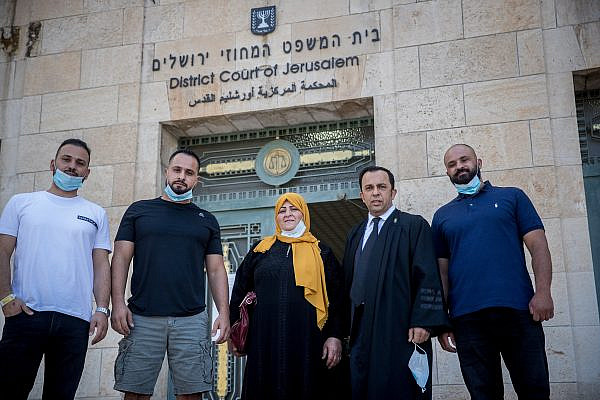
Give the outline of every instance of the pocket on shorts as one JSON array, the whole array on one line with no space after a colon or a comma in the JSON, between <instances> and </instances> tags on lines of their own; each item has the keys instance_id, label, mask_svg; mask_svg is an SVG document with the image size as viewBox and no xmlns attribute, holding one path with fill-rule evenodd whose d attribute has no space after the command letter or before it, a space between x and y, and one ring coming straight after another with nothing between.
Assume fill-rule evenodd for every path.
<instances>
[{"instance_id":1,"label":"pocket on shorts","mask_svg":"<svg viewBox=\"0 0 600 400\"><path fill-rule=\"evenodd\" d=\"M118 344L119 348L117 357L115 361L114 371L115 381L117 382L121 381L122 377L123 377L127 358L131 348L133 344L133 340L132 340L127 337L125 337L120 340Z\"/></svg>"},{"instance_id":2,"label":"pocket on shorts","mask_svg":"<svg viewBox=\"0 0 600 400\"><path fill-rule=\"evenodd\" d=\"M200 340L198 349L201 359L201 363L202 377L205 383L212 384L212 373L213 365L211 353L212 347L212 342L209 340Z\"/></svg>"}]
</instances>

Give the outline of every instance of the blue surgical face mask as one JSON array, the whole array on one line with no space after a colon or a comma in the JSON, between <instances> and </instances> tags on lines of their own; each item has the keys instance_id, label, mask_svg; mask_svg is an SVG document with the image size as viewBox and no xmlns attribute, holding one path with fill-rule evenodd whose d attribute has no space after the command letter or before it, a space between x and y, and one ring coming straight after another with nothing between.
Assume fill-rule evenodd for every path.
<instances>
[{"instance_id":1,"label":"blue surgical face mask","mask_svg":"<svg viewBox=\"0 0 600 400\"><path fill-rule=\"evenodd\" d=\"M480 187L481 183L481 182L479 177L477 173L471 180L469 183L465 184L454 184L459 194L470 195L477 193Z\"/></svg>"},{"instance_id":2,"label":"blue surgical face mask","mask_svg":"<svg viewBox=\"0 0 600 400\"><path fill-rule=\"evenodd\" d=\"M81 187L83 183L84 177L79 177L71 176L61 171L60 169L56 168L53 177L53 181L56 186L60 189L66 192L69 192L77 190Z\"/></svg>"},{"instance_id":3,"label":"blue surgical face mask","mask_svg":"<svg viewBox=\"0 0 600 400\"><path fill-rule=\"evenodd\" d=\"M191 189L186 192L182 194L176 194L171 187L167 184L164 190L164 191L169 198L170 199L175 202L180 202L192 199L193 195L192 193L192 189Z\"/></svg>"},{"instance_id":4,"label":"blue surgical face mask","mask_svg":"<svg viewBox=\"0 0 600 400\"><path fill-rule=\"evenodd\" d=\"M426 390L426 386L429 376L429 368L427 355L425 351L419 346L415 342L415 348L408 362L408 366L417 384L421 389L423 394Z\"/></svg>"}]
</instances>

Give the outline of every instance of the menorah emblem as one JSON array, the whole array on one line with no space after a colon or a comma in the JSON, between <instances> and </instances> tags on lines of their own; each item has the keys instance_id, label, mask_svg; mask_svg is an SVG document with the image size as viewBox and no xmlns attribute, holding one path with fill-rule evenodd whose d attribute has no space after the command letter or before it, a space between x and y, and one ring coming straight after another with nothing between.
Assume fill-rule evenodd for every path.
<instances>
[{"instance_id":1,"label":"menorah emblem","mask_svg":"<svg viewBox=\"0 0 600 400\"><path fill-rule=\"evenodd\" d=\"M271 32L275 31L276 21L276 11L275 6L270 6L266 7L256 8L251 9L251 29L252 33L257 34L264 35Z\"/></svg>"}]
</instances>

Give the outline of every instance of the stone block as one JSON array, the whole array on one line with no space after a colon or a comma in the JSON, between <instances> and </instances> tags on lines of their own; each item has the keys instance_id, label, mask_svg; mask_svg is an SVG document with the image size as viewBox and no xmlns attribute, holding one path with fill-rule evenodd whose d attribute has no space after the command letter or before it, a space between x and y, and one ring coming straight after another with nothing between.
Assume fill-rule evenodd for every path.
<instances>
[{"instance_id":1,"label":"stone block","mask_svg":"<svg viewBox=\"0 0 600 400\"><path fill-rule=\"evenodd\" d=\"M20 133L25 134L38 133L39 129L41 114L41 96L32 96L30 97L24 97L22 101L21 114L21 128Z\"/></svg>"},{"instance_id":2,"label":"stone block","mask_svg":"<svg viewBox=\"0 0 600 400\"><path fill-rule=\"evenodd\" d=\"M556 181L560 183L560 190L558 191L560 212L562 217L583 217L587 215L583 182L583 174L580 166L563 166L561 167L556 167Z\"/></svg>"},{"instance_id":3,"label":"stone block","mask_svg":"<svg viewBox=\"0 0 600 400\"><path fill-rule=\"evenodd\" d=\"M600 345L599 347L596 340L600 335L600 328L597 324L597 319L596 324L589 326L578 326L573 328L573 337L575 354L575 358L577 374L577 381L588 384L592 383L596 384L597 389L600 381Z\"/></svg>"},{"instance_id":4,"label":"stone block","mask_svg":"<svg viewBox=\"0 0 600 400\"><path fill-rule=\"evenodd\" d=\"M565 253L563 239L563 231L561 227L561 218L550 218L543 220L544 228L552 260L552 269L553 273L560 273L565 272ZM530 266L530 256L528 251L525 252L527 260L529 272L532 273L532 270Z\"/></svg>"},{"instance_id":5,"label":"stone block","mask_svg":"<svg viewBox=\"0 0 600 400\"><path fill-rule=\"evenodd\" d=\"M123 44L142 43L143 30L144 18L144 7L131 7L124 9L124 20L125 22L123 28Z\"/></svg>"},{"instance_id":6,"label":"stone block","mask_svg":"<svg viewBox=\"0 0 600 400\"><path fill-rule=\"evenodd\" d=\"M557 25L556 19L555 0L541 0L540 5L541 10L542 28L545 29L555 28Z\"/></svg>"},{"instance_id":7,"label":"stone block","mask_svg":"<svg viewBox=\"0 0 600 400\"><path fill-rule=\"evenodd\" d=\"M576 383L556 383L550 382L550 399L552 400L573 399L577 398L578 394L577 395L578 389Z\"/></svg>"},{"instance_id":8,"label":"stone block","mask_svg":"<svg viewBox=\"0 0 600 400\"><path fill-rule=\"evenodd\" d=\"M519 67L517 53L517 44L515 40L514 33L510 33L434 44L419 47L419 52L421 83L423 87L444 85L487 80L519 76Z\"/></svg>"},{"instance_id":9,"label":"stone block","mask_svg":"<svg viewBox=\"0 0 600 400\"><path fill-rule=\"evenodd\" d=\"M514 169L499 171L483 171L483 176L484 180L490 180L491 183L497 186L513 186L522 189L529 197L541 218L542 219L560 217L560 212L558 199L561 191L557 191L556 182L561 180L556 175L554 167L535 167L533 168Z\"/></svg>"},{"instance_id":10,"label":"stone block","mask_svg":"<svg viewBox=\"0 0 600 400\"><path fill-rule=\"evenodd\" d=\"M34 0L31 5L31 20L44 20L81 14L83 11L83 0Z\"/></svg>"},{"instance_id":11,"label":"stone block","mask_svg":"<svg viewBox=\"0 0 600 400\"><path fill-rule=\"evenodd\" d=\"M531 140L531 144L533 160L533 165L535 166L554 165L554 152L552 134L550 126L550 120L546 118L545 119L541 119L529 121Z\"/></svg>"},{"instance_id":12,"label":"stone block","mask_svg":"<svg viewBox=\"0 0 600 400\"><path fill-rule=\"evenodd\" d=\"M127 84L119 85L119 89L118 96L119 100L118 105L118 123L126 123L137 122L138 118L140 89L140 83L134 83L132 84Z\"/></svg>"},{"instance_id":13,"label":"stone block","mask_svg":"<svg viewBox=\"0 0 600 400\"><path fill-rule=\"evenodd\" d=\"M582 25L575 26L575 33L576 33L581 47L581 51L587 68L592 68L600 65L600 40L597 39L600 37L600 22L595 22L593 23L589 23Z\"/></svg>"},{"instance_id":14,"label":"stone block","mask_svg":"<svg viewBox=\"0 0 600 400\"><path fill-rule=\"evenodd\" d=\"M370 0L366 2L361 0L350 0L350 14L358 13L362 13L370 11L378 10L387 9L392 7L392 0Z\"/></svg>"},{"instance_id":15,"label":"stone block","mask_svg":"<svg viewBox=\"0 0 600 400\"><path fill-rule=\"evenodd\" d=\"M578 39L572 26L567 26L560 28L543 30L544 50L544 55L546 62L547 73L569 72L586 68L586 61L582 53Z\"/></svg>"},{"instance_id":16,"label":"stone block","mask_svg":"<svg viewBox=\"0 0 600 400\"><path fill-rule=\"evenodd\" d=\"M372 96L393 93L394 91L394 52L387 52L383 53L367 55L366 59L366 63L362 85L362 96Z\"/></svg>"},{"instance_id":17,"label":"stone block","mask_svg":"<svg viewBox=\"0 0 600 400\"><path fill-rule=\"evenodd\" d=\"M577 326L592 325L598 325L598 308L597 293L595 285L594 271L589 271L585 272L567 272L567 280L571 318L573 327Z\"/></svg>"},{"instance_id":18,"label":"stone block","mask_svg":"<svg viewBox=\"0 0 600 400\"><path fill-rule=\"evenodd\" d=\"M84 397L97 396L99 393L100 372L101 366L102 350L98 349L88 349L86 356L84 368L82 376L75 397Z\"/></svg>"},{"instance_id":19,"label":"stone block","mask_svg":"<svg viewBox=\"0 0 600 400\"><path fill-rule=\"evenodd\" d=\"M103 207L107 207L111 206L112 198L114 175L114 170L113 166L97 166L95 167L90 167L90 175L81 188L78 193L87 199Z\"/></svg>"},{"instance_id":20,"label":"stone block","mask_svg":"<svg viewBox=\"0 0 600 400\"><path fill-rule=\"evenodd\" d=\"M87 129L83 131L83 140L87 142L92 152L90 164L92 166L130 162L134 162L136 157L137 135L137 129L136 124L125 124L121 125L113 125L105 127Z\"/></svg>"},{"instance_id":21,"label":"stone block","mask_svg":"<svg viewBox=\"0 0 600 400\"><path fill-rule=\"evenodd\" d=\"M52 179L51 173L48 168L48 170L47 171L39 172L35 172L34 175L34 186L33 191L39 191L46 190L51 187Z\"/></svg>"},{"instance_id":22,"label":"stone block","mask_svg":"<svg viewBox=\"0 0 600 400\"><path fill-rule=\"evenodd\" d=\"M569 292L567 288L567 274L563 272L553 272L551 288L551 292L554 304L554 317L547 321L543 322L543 327L558 326L571 326L571 316L570 309ZM532 280L535 288L535 281L532 276Z\"/></svg>"},{"instance_id":23,"label":"stone block","mask_svg":"<svg viewBox=\"0 0 600 400\"><path fill-rule=\"evenodd\" d=\"M238 131L260 130L265 128L260 122L254 115L250 114L234 114L229 117L230 121ZM316 107L314 109L317 113L320 110ZM334 106L331 111L335 110ZM321 112L325 111L321 109Z\"/></svg>"},{"instance_id":24,"label":"stone block","mask_svg":"<svg viewBox=\"0 0 600 400\"><path fill-rule=\"evenodd\" d=\"M118 86L106 87L43 95L42 100L41 131L50 131L93 127L107 125L117 122L118 96Z\"/></svg>"},{"instance_id":25,"label":"stone block","mask_svg":"<svg viewBox=\"0 0 600 400\"><path fill-rule=\"evenodd\" d=\"M396 185L398 192L395 203L402 210L411 213L420 214L431 223L433 215L437 209L451 200L456 196L456 191L449 181L447 177L434 177L430 178L422 178L406 180L399 180Z\"/></svg>"},{"instance_id":26,"label":"stone block","mask_svg":"<svg viewBox=\"0 0 600 400\"><path fill-rule=\"evenodd\" d=\"M388 8L390 9L385 9L379 12L380 16L380 21L381 51L394 51L394 39L393 8Z\"/></svg>"},{"instance_id":27,"label":"stone block","mask_svg":"<svg viewBox=\"0 0 600 400\"><path fill-rule=\"evenodd\" d=\"M581 157L577 121L575 117L569 117L565 118L550 119L553 142L553 146L555 150L554 159L556 165L581 165Z\"/></svg>"},{"instance_id":28,"label":"stone block","mask_svg":"<svg viewBox=\"0 0 600 400\"><path fill-rule=\"evenodd\" d=\"M546 351L550 378L550 382L572 382L576 380L575 361L575 357L573 345L572 328L568 326L564 327L545 327L544 329L546 340Z\"/></svg>"},{"instance_id":29,"label":"stone block","mask_svg":"<svg viewBox=\"0 0 600 400\"><path fill-rule=\"evenodd\" d=\"M396 101L395 95L385 95L383 96L374 96L373 101L374 115L378 116L374 120L374 127L375 131L379 137L388 136L393 136L397 134L397 129L396 124L397 124Z\"/></svg>"},{"instance_id":30,"label":"stone block","mask_svg":"<svg viewBox=\"0 0 600 400\"><path fill-rule=\"evenodd\" d=\"M458 86L448 86L403 92L396 94L396 106L398 117L397 124L399 132L406 132L447 128L461 126L465 124L465 120L462 87Z\"/></svg>"},{"instance_id":31,"label":"stone block","mask_svg":"<svg viewBox=\"0 0 600 400\"><path fill-rule=\"evenodd\" d=\"M516 31L541 27L540 5L538 0L465 0L463 3L463 10L464 32L465 37L479 36L497 33Z\"/></svg>"},{"instance_id":32,"label":"stone block","mask_svg":"<svg viewBox=\"0 0 600 400\"><path fill-rule=\"evenodd\" d=\"M335 17L349 14L348 1L329 1L325 2L318 0L308 0L301 2L293 0L281 0L278 5L278 24L286 24ZM264 2L261 1L256 7L264 6ZM249 16L249 13L244 14Z\"/></svg>"},{"instance_id":33,"label":"stone block","mask_svg":"<svg viewBox=\"0 0 600 400\"><path fill-rule=\"evenodd\" d=\"M81 52L71 52L53 55L34 57L26 59L26 66L24 88L24 95L31 95L72 90L79 88L80 78Z\"/></svg>"},{"instance_id":34,"label":"stone block","mask_svg":"<svg viewBox=\"0 0 600 400\"><path fill-rule=\"evenodd\" d=\"M138 44L131 45L84 51L81 58L81 87L83 88L112 85L124 83L138 82L140 78L140 66L142 53L142 47Z\"/></svg>"},{"instance_id":35,"label":"stone block","mask_svg":"<svg viewBox=\"0 0 600 400\"><path fill-rule=\"evenodd\" d=\"M482 170L487 171L528 167L532 165L532 155L528 121L492 125L484 125L473 127L456 128L447 130L431 131L427 133L427 156L430 175L445 175L446 171L443 159L445 153L451 145L458 143L465 143L471 145L475 150L478 157L483 160Z\"/></svg>"},{"instance_id":36,"label":"stone block","mask_svg":"<svg viewBox=\"0 0 600 400\"><path fill-rule=\"evenodd\" d=\"M418 47L407 47L407 48L394 49L394 61L393 66L395 74L395 91L402 91L420 88L420 72L419 51Z\"/></svg>"},{"instance_id":37,"label":"stone block","mask_svg":"<svg viewBox=\"0 0 600 400\"><path fill-rule=\"evenodd\" d=\"M4 63L0 63L0 76L8 78L7 80L2 82L0 86L0 100L9 99L13 99L22 97L24 75L24 71L20 71L19 68L24 68L24 61L16 62L12 62Z\"/></svg>"},{"instance_id":38,"label":"stone block","mask_svg":"<svg viewBox=\"0 0 600 400\"><path fill-rule=\"evenodd\" d=\"M142 57L141 80L142 83L150 82L154 80L152 68L152 64L154 57L155 43L150 43L148 44L143 44L142 51L143 55Z\"/></svg>"},{"instance_id":39,"label":"stone block","mask_svg":"<svg viewBox=\"0 0 600 400\"><path fill-rule=\"evenodd\" d=\"M313 105L306 107L307 111L311 114L316 121L330 121L339 119L337 112L337 107L332 103L322 103L320 104ZM260 123L257 118L255 123ZM228 118L232 121L231 117Z\"/></svg>"},{"instance_id":40,"label":"stone block","mask_svg":"<svg viewBox=\"0 0 600 400\"><path fill-rule=\"evenodd\" d=\"M160 141L161 134L159 125L154 123L145 123L139 125L138 129L136 162L138 163L142 162L145 163L154 162L159 159Z\"/></svg>"},{"instance_id":41,"label":"stone block","mask_svg":"<svg viewBox=\"0 0 600 400\"><path fill-rule=\"evenodd\" d=\"M183 33L184 15L184 4L172 4L170 5L151 7L146 7L144 18L143 39L144 43L153 42L157 42L180 39ZM206 10L211 9L208 6Z\"/></svg>"},{"instance_id":42,"label":"stone block","mask_svg":"<svg viewBox=\"0 0 600 400\"><path fill-rule=\"evenodd\" d=\"M401 134L397 136L397 151L395 155L398 166L396 177L399 180L428 177L427 140L427 134L424 132L418 133Z\"/></svg>"},{"instance_id":43,"label":"stone block","mask_svg":"<svg viewBox=\"0 0 600 400\"><path fill-rule=\"evenodd\" d=\"M67 131L65 132L56 132L21 136L19 139L17 165L17 173L44 171L49 171L50 161L54 158L59 145L65 140L69 138L75 138L82 139L83 134L79 131Z\"/></svg>"},{"instance_id":44,"label":"stone block","mask_svg":"<svg viewBox=\"0 0 600 400\"><path fill-rule=\"evenodd\" d=\"M547 80L548 84L550 115L553 118L568 117L575 117L575 101L573 80L573 76L571 72L561 73L547 74Z\"/></svg>"},{"instance_id":45,"label":"stone block","mask_svg":"<svg viewBox=\"0 0 600 400\"><path fill-rule=\"evenodd\" d=\"M21 122L23 105L21 100L9 100L5 101L0 101L0 139L17 138L21 131Z\"/></svg>"},{"instance_id":46,"label":"stone block","mask_svg":"<svg viewBox=\"0 0 600 400\"><path fill-rule=\"evenodd\" d=\"M123 215L128 207L122 206L124 207L110 207L106 208L107 216L109 221L110 231L110 239L111 243L113 243L120 223ZM115 343L121 338L118 339L112 336L107 339ZM126 291L126 298L131 294L128 288ZM127 285L129 288L129 280Z\"/></svg>"},{"instance_id":47,"label":"stone block","mask_svg":"<svg viewBox=\"0 0 600 400\"><path fill-rule=\"evenodd\" d=\"M140 7L144 6L144 0L84 0L84 10L88 12L98 12L129 7Z\"/></svg>"},{"instance_id":48,"label":"stone block","mask_svg":"<svg viewBox=\"0 0 600 400\"><path fill-rule=\"evenodd\" d=\"M17 159L18 149L18 138L10 138L8 139L2 139L1 143L0 152L0 176L4 177L13 176L16 172Z\"/></svg>"},{"instance_id":49,"label":"stone block","mask_svg":"<svg viewBox=\"0 0 600 400\"><path fill-rule=\"evenodd\" d=\"M115 10L111 11L49 20L42 25L42 50L43 54L55 53L85 49L115 46L122 44L123 24L123 10Z\"/></svg>"},{"instance_id":50,"label":"stone block","mask_svg":"<svg viewBox=\"0 0 600 400\"><path fill-rule=\"evenodd\" d=\"M34 191L34 179L35 173L23 173L21 174L17 174L16 178L15 187L15 193L26 193Z\"/></svg>"},{"instance_id":51,"label":"stone block","mask_svg":"<svg viewBox=\"0 0 600 400\"><path fill-rule=\"evenodd\" d=\"M600 19L600 3L595 0L556 0L555 3L556 13L558 26L583 24L582 23L597 21Z\"/></svg>"},{"instance_id":52,"label":"stone block","mask_svg":"<svg viewBox=\"0 0 600 400\"><path fill-rule=\"evenodd\" d=\"M250 9L263 6L265 5L254 0L241 3L225 2L215 2L208 0L199 0L201 1L185 2L183 37L187 38L192 37L204 36L208 33L212 34L236 32L242 29L250 29ZM279 6L277 11L277 30L284 24L281 19L281 15L283 6ZM206 28L210 26L210 31Z\"/></svg>"},{"instance_id":53,"label":"stone block","mask_svg":"<svg viewBox=\"0 0 600 400\"><path fill-rule=\"evenodd\" d=\"M113 177L114 181L113 183L112 206L127 206L133 202L135 175L135 163L127 163L125 164L121 164L114 166L114 170Z\"/></svg>"},{"instance_id":54,"label":"stone block","mask_svg":"<svg viewBox=\"0 0 600 400\"><path fill-rule=\"evenodd\" d=\"M165 82L157 82L155 83L149 83L141 85L140 113L139 120L142 122L152 122L165 121L170 119L169 103L167 97L167 88Z\"/></svg>"},{"instance_id":55,"label":"stone block","mask_svg":"<svg viewBox=\"0 0 600 400\"><path fill-rule=\"evenodd\" d=\"M519 64L519 69L520 75L528 75L537 74L545 72L545 67L543 47L543 38L541 29L536 29L532 30L517 32L517 41Z\"/></svg>"},{"instance_id":56,"label":"stone block","mask_svg":"<svg viewBox=\"0 0 600 400\"><path fill-rule=\"evenodd\" d=\"M394 173L397 180L400 177L397 175L399 162L398 149L398 136L390 136L380 137L376 136L375 141L375 158L376 164L387 168Z\"/></svg>"},{"instance_id":57,"label":"stone block","mask_svg":"<svg viewBox=\"0 0 600 400\"><path fill-rule=\"evenodd\" d=\"M394 48L446 41L455 40L463 37L463 33L461 1L455 0L440 0L411 4L401 5L394 7L393 11L394 25L395 29L394 36Z\"/></svg>"},{"instance_id":58,"label":"stone block","mask_svg":"<svg viewBox=\"0 0 600 400\"><path fill-rule=\"evenodd\" d=\"M548 116L548 105L545 75L534 75L530 76L469 84L464 84L464 96L466 119L467 125L486 124L519 120L543 118Z\"/></svg>"},{"instance_id":59,"label":"stone block","mask_svg":"<svg viewBox=\"0 0 600 400\"><path fill-rule=\"evenodd\" d=\"M586 217L576 217L572 218L562 218L562 236L565 252L565 267L568 272L588 272L593 270L591 247L589 235L588 221Z\"/></svg>"}]
</instances>

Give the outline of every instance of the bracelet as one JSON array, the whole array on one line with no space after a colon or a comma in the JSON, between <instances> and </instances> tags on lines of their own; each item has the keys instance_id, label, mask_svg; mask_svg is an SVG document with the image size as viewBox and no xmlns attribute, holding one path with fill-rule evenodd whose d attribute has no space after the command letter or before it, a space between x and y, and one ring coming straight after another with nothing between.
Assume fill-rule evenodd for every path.
<instances>
[{"instance_id":1,"label":"bracelet","mask_svg":"<svg viewBox=\"0 0 600 400\"><path fill-rule=\"evenodd\" d=\"M15 300L16 296L12 293L11 293L7 295L7 296L0 300L1 306L3 307L14 300Z\"/></svg>"}]
</instances>

